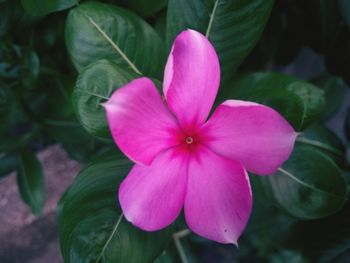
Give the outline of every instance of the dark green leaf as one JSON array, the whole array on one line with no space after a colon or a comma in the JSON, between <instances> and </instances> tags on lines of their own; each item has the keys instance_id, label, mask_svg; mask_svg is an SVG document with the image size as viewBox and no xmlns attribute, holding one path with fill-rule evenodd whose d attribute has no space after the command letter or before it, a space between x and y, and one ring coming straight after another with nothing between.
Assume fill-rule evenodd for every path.
<instances>
[{"instance_id":1,"label":"dark green leaf","mask_svg":"<svg viewBox=\"0 0 350 263\"><path fill-rule=\"evenodd\" d=\"M344 164L345 148L340 139L330 130L323 125L316 123L313 124L303 131L297 139L298 142L314 147L319 150L323 152L333 159L338 165L343 166Z\"/></svg>"},{"instance_id":2,"label":"dark green leaf","mask_svg":"<svg viewBox=\"0 0 350 263\"><path fill-rule=\"evenodd\" d=\"M345 119L345 134L347 138L348 141L350 141L350 107L348 107L347 112Z\"/></svg>"},{"instance_id":3,"label":"dark green leaf","mask_svg":"<svg viewBox=\"0 0 350 263\"><path fill-rule=\"evenodd\" d=\"M339 8L344 19L348 27L350 28L350 2L347 0L338 0L339 6Z\"/></svg>"},{"instance_id":4,"label":"dark green leaf","mask_svg":"<svg viewBox=\"0 0 350 263\"><path fill-rule=\"evenodd\" d=\"M87 133L76 121L69 120L67 121L51 121L46 123L46 132L49 137L54 140L61 144L66 151L70 157L80 162L85 162L89 160L94 156L101 146L94 137Z\"/></svg>"},{"instance_id":5,"label":"dark green leaf","mask_svg":"<svg viewBox=\"0 0 350 263\"><path fill-rule=\"evenodd\" d=\"M72 100L77 117L84 128L90 133L98 137L105 138L110 138L110 134L106 118L105 110L100 104L106 101L114 90L122 86L134 78L136 74L122 69L115 64L106 60L101 60L86 67L79 75L77 83L73 93Z\"/></svg>"},{"instance_id":6,"label":"dark green leaf","mask_svg":"<svg viewBox=\"0 0 350 263\"><path fill-rule=\"evenodd\" d=\"M5 176L8 175L17 168L18 164L18 159L17 155L13 154L9 154L9 155L4 153L0 153L0 178Z\"/></svg>"},{"instance_id":7,"label":"dark green leaf","mask_svg":"<svg viewBox=\"0 0 350 263\"><path fill-rule=\"evenodd\" d=\"M25 151L20 154L19 159L19 166L17 172L17 181L20 193L23 200L31 209L34 214L40 214L44 206L45 200L44 182L43 173L41 165L39 161L33 153Z\"/></svg>"},{"instance_id":8,"label":"dark green leaf","mask_svg":"<svg viewBox=\"0 0 350 263\"><path fill-rule=\"evenodd\" d=\"M66 263L95 262L141 263L152 262L159 256L166 247L171 238L171 233L170 228L157 232L144 232L134 227L124 219L120 220L122 213L116 197L119 185L131 168L131 163L116 153L107 153L83 169L67 192L60 201L58 212L58 216L61 250Z\"/></svg>"},{"instance_id":9,"label":"dark green leaf","mask_svg":"<svg viewBox=\"0 0 350 263\"><path fill-rule=\"evenodd\" d=\"M314 8L314 11L312 19L315 19L316 23L320 26L321 31L321 35L324 46L326 47L332 44L337 37L341 30L341 16L340 11L338 5L336 1L322 0L314 0L314 5L311 6L311 8Z\"/></svg>"},{"instance_id":10,"label":"dark green leaf","mask_svg":"<svg viewBox=\"0 0 350 263\"><path fill-rule=\"evenodd\" d=\"M22 47L17 45L13 45L2 43L0 41L0 54L1 58L0 65L0 77L6 79L10 79L19 80L23 86L31 88L39 73L40 63L38 56L35 51L30 49L26 47Z\"/></svg>"},{"instance_id":11,"label":"dark green leaf","mask_svg":"<svg viewBox=\"0 0 350 263\"><path fill-rule=\"evenodd\" d=\"M256 1L244 0L239 1L231 0L205 0L201 1L193 0L169 0L168 6L167 29L167 41L169 46L173 41L177 34L188 28L201 32L207 36L214 46L218 54L220 60L222 81L225 81L231 77L237 68L255 45L262 32L270 14L274 0L254 0Z\"/></svg>"},{"instance_id":12,"label":"dark green leaf","mask_svg":"<svg viewBox=\"0 0 350 263\"><path fill-rule=\"evenodd\" d=\"M167 0L125 0L123 1L126 5L126 6L142 16L147 17L152 15L166 7L167 3Z\"/></svg>"},{"instance_id":13,"label":"dark green leaf","mask_svg":"<svg viewBox=\"0 0 350 263\"><path fill-rule=\"evenodd\" d=\"M43 16L53 12L60 11L71 7L75 5L77 5L79 0L48 0L50 1L44 0L21 0L22 5L25 10L30 14L34 16Z\"/></svg>"},{"instance_id":14,"label":"dark green leaf","mask_svg":"<svg viewBox=\"0 0 350 263\"><path fill-rule=\"evenodd\" d=\"M166 36L166 12L164 11L157 15L156 20L154 26L155 30L156 30L163 40L165 40Z\"/></svg>"},{"instance_id":15,"label":"dark green leaf","mask_svg":"<svg viewBox=\"0 0 350 263\"><path fill-rule=\"evenodd\" d=\"M290 157L274 175L263 177L259 176L254 178L260 186L266 197L284 211L300 219L314 219L324 217L334 213L341 209L345 201L347 188L346 182L341 170L338 167L327 155L308 145L296 143L295 149Z\"/></svg>"},{"instance_id":16,"label":"dark green leaf","mask_svg":"<svg viewBox=\"0 0 350 263\"><path fill-rule=\"evenodd\" d=\"M244 76L238 79L231 84L231 90L225 90L222 96L226 99L240 99L258 102L269 106L276 109L278 111L293 125L296 130L301 130L316 119L323 109L325 101L324 96L324 92L317 87L307 82L295 78L291 76L279 73L252 73Z\"/></svg>"},{"instance_id":17,"label":"dark green leaf","mask_svg":"<svg viewBox=\"0 0 350 263\"><path fill-rule=\"evenodd\" d=\"M164 251L161 255L161 256L157 258L154 262L155 263L173 263L175 262L172 255L166 251Z\"/></svg>"},{"instance_id":18,"label":"dark green leaf","mask_svg":"<svg viewBox=\"0 0 350 263\"><path fill-rule=\"evenodd\" d=\"M164 48L161 40L157 33L148 24L132 13L128 11L115 6L96 2L86 2L71 10L67 19L66 28L66 42L68 51L75 66L78 71L82 71L84 67L91 63L101 59L107 59L115 63L122 68L130 68L136 73L141 75L143 74L157 77L161 76L164 57Z\"/></svg>"},{"instance_id":19,"label":"dark green leaf","mask_svg":"<svg viewBox=\"0 0 350 263\"><path fill-rule=\"evenodd\" d=\"M328 119L335 114L341 105L343 101L347 88L346 84L343 80L342 78L329 75L324 75L314 80L313 79L313 83L323 90L324 90L326 99L325 110L322 114L323 119Z\"/></svg>"},{"instance_id":20,"label":"dark green leaf","mask_svg":"<svg viewBox=\"0 0 350 263\"><path fill-rule=\"evenodd\" d=\"M0 127L0 134L1 134L8 129L9 123L11 122L12 114L15 109L15 105L13 96L11 93L9 88L4 83L0 82L0 120L1 118Z\"/></svg>"},{"instance_id":21,"label":"dark green leaf","mask_svg":"<svg viewBox=\"0 0 350 263\"><path fill-rule=\"evenodd\" d=\"M22 80L22 85L26 87L31 89L35 88L34 84L39 74L40 63L38 55L33 51L29 50L24 50L23 54L22 61L21 60L22 65L20 73L20 77Z\"/></svg>"},{"instance_id":22,"label":"dark green leaf","mask_svg":"<svg viewBox=\"0 0 350 263\"><path fill-rule=\"evenodd\" d=\"M278 210L271 206L265 206L266 202L258 202L264 200L259 200L255 194L253 213L243 237L241 241L251 241L256 249L248 251L252 254L262 256L266 260L246 261L249 262L275 262L271 259L277 255L281 255L285 254L285 260L281 262L306 263L336 263L335 259L343 256L344 252L350 248L350 222L348 219L350 215L350 207L348 202L340 211L328 217L322 219L302 221L294 219L283 213L278 213ZM241 242L240 250L245 249ZM298 258L293 261L294 257ZM287 257L289 253L291 257ZM247 257L241 258L246 259Z\"/></svg>"},{"instance_id":23,"label":"dark green leaf","mask_svg":"<svg viewBox=\"0 0 350 263\"><path fill-rule=\"evenodd\" d=\"M298 222L294 224L285 232L284 240L283 242L285 247L289 249L297 250L310 260L308 262L327 263L335 263L350 249L350 208L349 204L346 204L341 211L329 217L319 220L305 221Z\"/></svg>"}]
</instances>

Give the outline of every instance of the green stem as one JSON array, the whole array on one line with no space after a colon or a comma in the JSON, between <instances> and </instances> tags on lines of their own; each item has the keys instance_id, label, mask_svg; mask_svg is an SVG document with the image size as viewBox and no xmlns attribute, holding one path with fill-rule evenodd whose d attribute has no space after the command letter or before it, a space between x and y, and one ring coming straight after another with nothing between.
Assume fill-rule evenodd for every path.
<instances>
[{"instance_id":1,"label":"green stem","mask_svg":"<svg viewBox=\"0 0 350 263\"><path fill-rule=\"evenodd\" d=\"M188 263L189 261L187 259L185 252L181 243L180 239L186 236L191 233L189 229L186 229L182 230L173 234L173 236L174 242L179 254L180 258L182 262L183 263Z\"/></svg>"}]
</instances>

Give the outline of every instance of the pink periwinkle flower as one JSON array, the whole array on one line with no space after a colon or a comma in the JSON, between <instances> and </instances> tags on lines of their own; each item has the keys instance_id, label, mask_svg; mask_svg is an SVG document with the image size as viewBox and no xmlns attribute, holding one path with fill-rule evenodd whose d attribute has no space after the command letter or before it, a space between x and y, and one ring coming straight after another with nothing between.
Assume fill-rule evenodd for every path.
<instances>
[{"instance_id":1,"label":"pink periwinkle flower","mask_svg":"<svg viewBox=\"0 0 350 263\"><path fill-rule=\"evenodd\" d=\"M144 77L136 79L115 91L105 105L109 125L114 141L124 154L136 163L119 188L119 200L126 219L136 226L147 231L155 231L166 227L176 219L183 208L188 227L200 236L222 243L236 243L248 220L252 206L252 194L247 171L260 175L271 175L291 154L296 137L296 133L290 125L281 115L271 108L257 103L235 100L228 100L222 103L207 120L219 87L220 77L220 68L217 54L208 39L200 33L193 30L186 30L179 34L175 40L165 68L163 87L165 102L150 79Z\"/></svg>"}]
</instances>

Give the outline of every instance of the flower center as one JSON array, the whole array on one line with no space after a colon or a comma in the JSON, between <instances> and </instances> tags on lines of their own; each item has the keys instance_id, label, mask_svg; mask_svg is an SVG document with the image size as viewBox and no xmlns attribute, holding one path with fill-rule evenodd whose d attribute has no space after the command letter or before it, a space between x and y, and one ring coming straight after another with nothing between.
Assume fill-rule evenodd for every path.
<instances>
[{"instance_id":1,"label":"flower center","mask_svg":"<svg viewBox=\"0 0 350 263\"><path fill-rule=\"evenodd\" d=\"M185 142L188 144L192 144L194 140L193 139L192 137L186 137Z\"/></svg>"}]
</instances>

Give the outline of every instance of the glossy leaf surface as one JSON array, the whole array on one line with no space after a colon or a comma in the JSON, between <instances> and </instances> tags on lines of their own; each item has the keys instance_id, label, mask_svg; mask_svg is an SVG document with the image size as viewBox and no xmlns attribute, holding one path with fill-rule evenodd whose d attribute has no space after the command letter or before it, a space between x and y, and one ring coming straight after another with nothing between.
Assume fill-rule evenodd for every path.
<instances>
[{"instance_id":1,"label":"glossy leaf surface","mask_svg":"<svg viewBox=\"0 0 350 263\"><path fill-rule=\"evenodd\" d=\"M302 219L315 219L327 216L336 212L341 209L346 199L347 186L342 172L332 159L325 154L310 146L297 143L291 156L274 175L263 177L257 177L253 178L260 183L261 188L268 200L275 204L284 211L295 217Z\"/></svg>"},{"instance_id":2,"label":"glossy leaf surface","mask_svg":"<svg viewBox=\"0 0 350 263\"><path fill-rule=\"evenodd\" d=\"M110 135L105 110L101 104L107 101L114 90L124 85L135 78L136 74L127 70L124 70L112 62L105 60L100 60L88 66L80 73L72 96L72 100L77 117L84 128L90 133L98 137L105 138L110 138Z\"/></svg>"},{"instance_id":3,"label":"glossy leaf surface","mask_svg":"<svg viewBox=\"0 0 350 263\"><path fill-rule=\"evenodd\" d=\"M60 11L68 8L78 4L79 0L48 0L50 1L42 0L21 0L23 8L30 14L34 16L43 16L53 12Z\"/></svg>"},{"instance_id":4,"label":"glossy leaf surface","mask_svg":"<svg viewBox=\"0 0 350 263\"><path fill-rule=\"evenodd\" d=\"M254 1L246 0L241 1L229 0L205 0L201 1L193 0L170 0L168 4L167 29L167 43L169 47L177 34L188 28L196 30L206 35L214 46L220 60L222 81L225 81L231 77L236 69L249 53L256 43L260 36L269 17L273 4L274 0L258 0Z\"/></svg>"},{"instance_id":5,"label":"glossy leaf surface","mask_svg":"<svg viewBox=\"0 0 350 263\"><path fill-rule=\"evenodd\" d=\"M31 209L34 214L40 214L44 206L45 199L44 182L43 173L41 165L39 161L33 153L25 151L20 154L18 162L17 181L20 193L23 200Z\"/></svg>"},{"instance_id":6,"label":"glossy leaf surface","mask_svg":"<svg viewBox=\"0 0 350 263\"><path fill-rule=\"evenodd\" d=\"M291 76L279 73L255 73L251 74L248 74L238 79L231 84L230 90L226 90L222 93L224 98L240 99L244 100L253 101L267 105L275 109L285 117L294 127L298 131L304 128L318 117L322 111L325 103L324 92L316 86L304 81L295 78Z\"/></svg>"},{"instance_id":7,"label":"glossy leaf surface","mask_svg":"<svg viewBox=\"0 0 350 263\"><path fill-rule=\"evenodd\" d=\"M168 244L171 238L171 227L161 231L155 232L144 232L136 228L126 221L121 216L122 212L118 204L117 195L118 186L129 171L131 167L131 163L119 154L113 153L107 153L85 167L78 176L72 185L62 198L59 205L58 216L61 250L66 263L94 262L143 263L153 262L162 252Z\"/></svg>"},{"instance_id":8,"label":"glossy leaf surface","mask_svg":"<svg viewBox=\"0 0 350 263\"><path fill-rule=\"evenodd\" d=\"M67 48L73 63L79 72L89 64L101 59L107 59L115 63L122 68L131 69L136 73L140 75L161 76L163 64L165 57L162 42L156 31L152 28L144 21L131 12L115 6L97 2L86 2L71 10L67 18L65 35Z\"/></svg>"}]
</instances>

